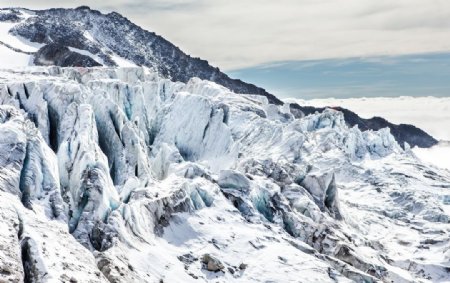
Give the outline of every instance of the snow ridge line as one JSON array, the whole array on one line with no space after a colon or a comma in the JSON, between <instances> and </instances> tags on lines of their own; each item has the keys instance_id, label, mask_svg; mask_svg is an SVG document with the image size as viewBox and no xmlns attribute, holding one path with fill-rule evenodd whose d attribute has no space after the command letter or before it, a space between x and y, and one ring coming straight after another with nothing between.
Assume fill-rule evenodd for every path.
<instances>
[{"instance_id":1,"label":"snow ridge line","mask_svg":"<svg viewBox=\"0 0 450 283\"><path fill-rule=\"evenodd\" d=\"M24 51L20 49L14 47L4 42L0 41L0 45L2 45L16 52L17 52L29 55L34 55L35 53L36 52L32 52Z\"/></svg>"}]
</instances>

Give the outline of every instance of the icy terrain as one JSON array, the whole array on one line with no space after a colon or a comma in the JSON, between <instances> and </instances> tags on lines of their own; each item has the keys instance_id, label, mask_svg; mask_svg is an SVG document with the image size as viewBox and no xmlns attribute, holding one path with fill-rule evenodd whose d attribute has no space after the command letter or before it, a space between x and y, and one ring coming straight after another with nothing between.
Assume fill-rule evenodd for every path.
<instances>
[{"instance_id":1,"label":"icy terrain","mask_svg":"<svg viewBox=\"0 0 450 283\"><path fill-rule=\"evenodd\" d=\"M169 81L145 68L79 68L34 67L20 70L0 71L0 221L0 278L5 281L50 282L379 282L448 282L450 265L450 172L423 164L407 147L404 151L386 129L362 132L356 127L348 128L341 112L330 109L295 120L288 104L276 106L261 96L236 94L214 83L194 78L185 83Z\"/></svg>"},{"instance_id":2,"label":"icy terrain","mask_svg":"<svg viewBox=\"0 0 450 283\"><path fill-rule=\"evenodd\" d=\"M419 127L427 132L440 141L440 143L430 148L413 148L414 153L424 161L440 167L450 169L450 97L389 97L367 98L336 99L332 98L326 99L301 100L297 99L286 99L287 102L291 102L318 107L335 106L341 106L351 110L364 118L370 118L376 116L383 117L397 124L403 123L412 124Z\"/></svg>"},{"instance_id":3,"label":"icy terrain","mask_svg":"<svg viewBox=\"0 0 450 283\"><path fill-rule=\"evenodd\" d=\"M450 141L450 97L435 97L431 96L423 97L412 97L404 96L402 97L368 97L356 98L338 99L334 98L305 100L295 99L286 99L286 101L295 102L303 105L307 105L319 107L330 106L328 107L339 106L344 107L355 112L364 118L370 118L376 116L383 117L394 123L410 123L423 129L439 140Z\"/></svg>"},{"instance_id":4,"label":"icy terrain","mask_svg":"<svg viewBox=\"0 0 450 283\"><path fill-rule=\"evenodd\" d=\"M130 67L143 66L156 72L165 78L186 83L194 77L215 82L236 93L260 95L267 98L270 104L283 105L282 101L262 88L239 80L230 78L218 68L209 65L207 61L189 56L173 44L153 32L145 30L131 22L126 18L115 12L104 14L85 6L72 9L62 9L32 10L20 8L10 8L0 9L0 49L1 67L6 68L12 68L28 66L93 67L99 66L118 67ZM344 114L344 120L349 125L359 125L362 130L377 130L388 127L398 143L403 147L405 142L414 147L428 148L438 143L436 139L420 129L408 124L397 125L383 119L363 119L349 110L341 109ZM291 111L295 118L301 117L305 114L312 114L317 111L321 112L325 109L304 108L297 104L290 104Z\"/></svg>"}]
</instances>

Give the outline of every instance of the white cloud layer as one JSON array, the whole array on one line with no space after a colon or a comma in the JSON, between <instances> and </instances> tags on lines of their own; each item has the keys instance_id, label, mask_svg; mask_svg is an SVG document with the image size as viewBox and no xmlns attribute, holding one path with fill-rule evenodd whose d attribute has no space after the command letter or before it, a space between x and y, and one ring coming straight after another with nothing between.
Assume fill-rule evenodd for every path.
<instances>
[{"instance_id":1,"label":"white cloud layer","mask_svg":"<svg viewBox=\"0 0 450 283\"><path fill-rule=\"evenodd\" d=\"M107 2L88 0L82 2L76 1L58 1L54 0L40 1L33 0L11 1L0 0L0 7L19 6L34 8L89 6L106 12L116 10L143 27L156 32L180 47L189 54L207 59L213 64L228 70L257 65L270 62L311 59L369 56L376 55L391 55L443 51L450 51L450 1L446 0L281 0L241 0L237 1L223 0L112 0Z\"/></svg>"}]
</instances>

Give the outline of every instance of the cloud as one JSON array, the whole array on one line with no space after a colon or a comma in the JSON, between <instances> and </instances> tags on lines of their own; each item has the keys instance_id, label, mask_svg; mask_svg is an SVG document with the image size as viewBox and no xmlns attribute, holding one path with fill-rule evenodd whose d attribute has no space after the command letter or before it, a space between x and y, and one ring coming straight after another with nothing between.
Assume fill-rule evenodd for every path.
<instances>
[{"instance_id":1,"label":"cloud","mask_svg":"<svg viewBox=\"0 0 450 283\"><path fill-rule=\"evenodd\" d=\"M43 8L63 6L74 7L81 5L88 5L106 12L116 10L148 30L152 30L171 41L191 55L209 60L213 64L227 70L281 61L405 54L442 51L450 51L450 37L448 33L450 26L450 1L444 0L299 0L242 0L238 1L220 0L110 0L106 6L99 1L88 0L81 3L77 1L58 1L54 0L40 1L25 0L19 1L0 1L0 6L15 6L19 5L34 8Z\"/></svg>"},{"instance_id":2,"label":"cloud","mask_svg":"<svg viewBox=\"0 0 450 283\"><path fill-rule=\"evenodd\" d=\"M198 9L202 5L203 1L197 0L168 0L170 1L158 0L149 1L143 0L135 0L133 1L118 1L117 0L115 4L110 2L109 1L107 5L95 7L98 9L103 10L112 10L120 12L123 11L131 15L136 15L143 16L148 15L155 12L159 13L179 11L183 11L185 13L194 9Z\"/></svg>"}]
</instances>

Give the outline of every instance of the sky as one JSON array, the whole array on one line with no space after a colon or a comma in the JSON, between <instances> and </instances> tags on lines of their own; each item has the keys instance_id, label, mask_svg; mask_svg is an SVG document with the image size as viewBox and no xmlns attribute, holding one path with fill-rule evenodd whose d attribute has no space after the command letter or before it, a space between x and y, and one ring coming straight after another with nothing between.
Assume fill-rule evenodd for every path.
<instances>
[{"instance_id":1,"label":"sky","mask_svg":"<svg viewBox=\"0 0 450 283\"><path fill-rule=\"evenodd\" d=\"M161 35L194 57L201 57L230 74L248 78L255 77L260 72L247 76L250 71L279 65L288 62L302 66L304 62L321 61L324 72L335 63L335 59L352 58L390 58L402 55L440 53L450 52L450 1L446 0L281 0L241 0L237 1L223 0L126 0L94 1L24 0L8 1L0 0L0 7L17 6L39 9L54 7L74 7L86 5L104 12L117 11L144 28ZM274 82L268 81L264 82L261 86L281 90L283 85L271 87ZM251 80L257 84L265 76Z\"/></svg>"},{"instance_id":2,"label":"sky","mask_svg":"<svg viewBox=\"0 0 450 283\"><path fill-rule=\"evenodd\" d=\"M228 72L233 77L237 77L263 87L271 93L275 93L281 98L292 98L312 99L333 97L338 98L373 97L421 96L450 97L450 53L428 53L408 55L349 58L278 62L274 64L268 64L245 68Z\"/></svg>"},{"instance_id":3,"label":"sky","mask_svg":"<svg viewBox=\"0 0 450 283\"><path fill-rule=\"evenodd\" d=\"M194 56L205 58L225 70L230 70L273 62L295 60L301 60L419 53L437 51L450 51L450 1L446 0L283 0L276 1L270 0L124 0L95 1L25 0L6 1L0 0L0 7L17 6L36 8L89 6L105 12L117 11L145 28L156 32Z\"/></svg>"}]
</instances>

